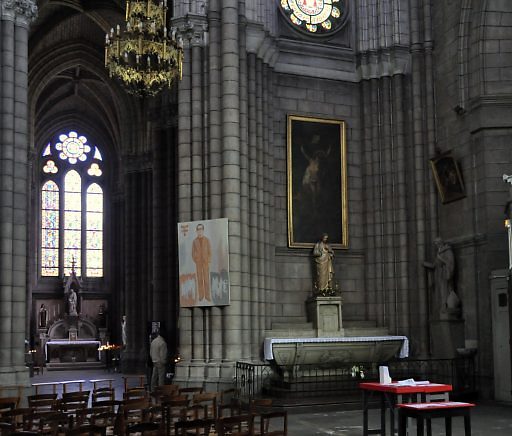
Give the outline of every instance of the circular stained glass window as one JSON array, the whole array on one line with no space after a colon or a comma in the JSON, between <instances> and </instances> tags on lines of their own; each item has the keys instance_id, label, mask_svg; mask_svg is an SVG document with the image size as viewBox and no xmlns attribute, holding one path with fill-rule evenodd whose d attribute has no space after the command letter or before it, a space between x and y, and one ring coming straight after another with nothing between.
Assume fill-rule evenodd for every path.
<instances>
[{"instance_id":1,"label":"circular stained glass window","mask_svg":"<svg viewBox=\"0 0 512 436\"><path fill-rule=\"evenodd\" d=\"M57 143L55 147L60 152L59 157L64 160L68 159L71 164L75 164L79 160L84 162L87 158L87 153L91 152L91 147L87 144L87 140L85 136L80 136L75 132L72 131L67 134L61 134L59 137L60 142Z\"/></svg>"},{"instance_id":2,"label":"circular stained glass window","mask_svg":"<svg viewBox=\"0 0 512 436\"><path fill-rule=\"evenodd\" d=\"M345 22L346 14L346 0L279 0L280 10L285 16L292 27L310 35L326 36L334 33L340 29Z\"/></svg>"}]
</instances>

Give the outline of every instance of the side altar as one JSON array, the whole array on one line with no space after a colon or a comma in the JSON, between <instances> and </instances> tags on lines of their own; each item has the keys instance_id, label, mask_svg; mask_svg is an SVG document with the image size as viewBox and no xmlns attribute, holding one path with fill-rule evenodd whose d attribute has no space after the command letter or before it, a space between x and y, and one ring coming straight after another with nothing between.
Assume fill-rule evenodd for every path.
<instances>
[{"instance_id":1,"label":"side altar","mask_svg":"<svg viewBox=\"0 0 512 436\"><path fill-rule=\"evenodd\" d=\"M334 277L333 259L334 253L327 241L327 235L323 235L322 239L316 244L313 251L314 269L313 295L306 301L308 322L290 324L274 323L271 330L265 332L264 347L264 359L277 367L285 379L296 378L305 372L300 368L313 368L319 370L343 367L347 364L360 363L380 363L388 361L395 357L406 358L409 354L409 339L405 336L389 335L386 328L373 326L368 323L349 323L344 327L342 314L343 302L340 288Z\"/></svg>"},{"instance_id":2,"label":"side altar","mask_svg":"<svg viewBox=\"0 0 512 436\"><path fill-rule=\"evenodd\" d=\"M89 314L90 310L86 310L93 300L84 299L81 281L76 275L73 267L71 273L64 283L63 297L61 301L45 300L41 304L37 315L38 353L48 370L69 369L89 369L105 367L106 361L105 352L100 351L102 346L107 344L109 340L109 333L106 327L106 308L103 302L99 304L97 314L93 319Z\"/></svg>"}]
</instances>

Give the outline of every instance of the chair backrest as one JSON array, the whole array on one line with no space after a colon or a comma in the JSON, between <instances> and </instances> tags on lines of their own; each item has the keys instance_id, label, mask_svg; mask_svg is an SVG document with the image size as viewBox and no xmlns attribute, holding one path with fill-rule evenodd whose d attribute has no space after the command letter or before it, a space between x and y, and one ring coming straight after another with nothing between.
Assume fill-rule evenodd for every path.
<instances>
[{"instance_id":1,"label":"chair backrest","mask_svg":"<svg viewBox=\"0 0 512 436\"><path fill-rule=\"evenodd\" d=\"M160 429L162 429L161 424L157 423L149 422L142 422L126 426L126 434L136 434L136 433L149 436L150 435L158 436L162 434Z\"/></svg>"},{"instance_id":2,"label":"chair backrest","mask_svg":"<svg viewBox=\"0 0 512 436\"><path fill-rule=\"evenodd\" d=\"M211 393L199 393L194 395L192 401L194 405L201 405L205 406L206 414L207 416L204 418L212 418L216 419L218 415L217 401L220 393L215 393L209 392Z\"/></svg>"},{"instance_id":3,"label":"chair backrest","mask_svg":"<svg viewBox=\"0 0 512 436\"><path fill-rule=\"evenodd\" d=\"M191 399L194 394L201 393L204 391L203 387L186 387L184 388L180 388L178 392L179 395L185 395L189 398Z\"/></svg>"},{"instance_id":4,"label":"chair backrest","mask_svg":"<svg viewBox=\"0 0 512 436\"><path fill-rule=\"evenodd\" d=\"M10 410L14 409L19 406L20 398L18 397L3 397L1 398L0 399L0 412L6 410Z\"/></svg>"},{"instance_id":5,"label":"chair backrest","mask_svg":"<svg viewBox=\"0 0 512 436\"><path fill-rule=\"evenodd\" d=\"M66 436L106 436L106 428L101 426L90 424L85 425L77 426L73 428L66 431Z\"/></svg>"},{"instance_id":6,"label":"chair backrest","mask_svg":"<svg viewBox=\"0 0 512 436\"><path fill-rule=\"evenodd\" d=\"M147 398L149 397L148 393L145 388L141 387L137 387L139 388L131 388L127 390L127 391L123 393L123 399L125 400L138 399Z\"/></svg>"},{"instance_id":7,"label":"chair backrest","mask_svg":"<svg viewBox=\"0 0 512 436\"><path fill-rule=\"evenodd\" d=\"M54 399L31 399L29 396L28 401L28 406L36 411L54 411L60 409L60 400ZM52 393L47 395L53 395Z\"/></svg>"},{"instance_id":8,"label":"chair backrest","mask_svg":"<svg viewBox=\"0 0 512 436\"><path fill-rule=\"evenodd\" d=\"M76 391L72 392L62 393L62 402L88 401L90 395L90 391Z\"/></svg>"},{"instance_id":9,"label":"chair backrest","mask_svg":"<svg viewBox=\"0 0 512 436\"><path fill-rule=\"evenodd\" d=\"M219 418L217 421L217 431L219 436L223 436L227 435L234 436L254 436L254 416L251 414L247 414L243 415L234 416Z\"/></svg>"},{"instance_id":10,"label":"chair backrest","mask_svg":"<svg viewBox=\"0 0 512 436\"><path fill-rule=\"evenodd\" d=\"M174 427L174 432L175 436L189 436L194 429L197 435L209 435L211 431L215 428L216 423L216 419L196 419L198 420L179 421L175 422Z\"/></svg>"},{"instance_id":11,"label":"chair backrest","mask_svg":"<svg viewBox=\"0 0 512 436\"><path fill-rule=\"evenodd\" d=\"M107 399L114 400L115 398L115 390L112 388L100 388L95 390L94 390L92 394L92 400L93 402L98 400Z\"/></svg>"}]
</instances>

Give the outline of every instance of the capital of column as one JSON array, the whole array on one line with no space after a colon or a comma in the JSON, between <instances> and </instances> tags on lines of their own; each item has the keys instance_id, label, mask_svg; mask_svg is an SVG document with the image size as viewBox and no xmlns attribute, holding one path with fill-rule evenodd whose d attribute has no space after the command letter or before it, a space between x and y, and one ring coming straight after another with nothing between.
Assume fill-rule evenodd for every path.
<instances>
[{"instance_id":1,"label":"capital of column","mask_svg":"<svg viewBox=\"0 0 512 436\"><path fill-rule=\"evenodd\" d=\"M208 43L208 25L205 17L188 15L187 16L174 20L173 23L176 27L178 34L182 39L185 46L200 46L205 47Z\"/></svg>"},{"instance_id":2,"label":"capital of column","mask_svg":"<svg viewBox=\"0 0 512 436\"><path fill-rule=\"evenodd\" d=\"M19 25L26 27L36 18L38 9L35 0L2 0L0 4L0 18L3 20L15 21Z\"/></svg>"}]
</instances>

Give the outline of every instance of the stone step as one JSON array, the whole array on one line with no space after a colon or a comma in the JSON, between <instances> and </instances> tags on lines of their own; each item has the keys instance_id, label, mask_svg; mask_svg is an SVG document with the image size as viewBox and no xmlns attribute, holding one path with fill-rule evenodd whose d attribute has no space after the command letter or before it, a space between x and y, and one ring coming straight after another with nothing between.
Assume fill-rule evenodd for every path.
<instances>
[{"instance_id":1,"label":"stone step","mask_svg":"<svg viewBox=\"0 0 512 436\"><path fill-rule=\"evenodd\" d=\"M46 364L46 370L50 371L59 370L66 370L87 369L98 369L107 367L104 362L94 362L50 362Z\"/></svg>"}]
</instances>

